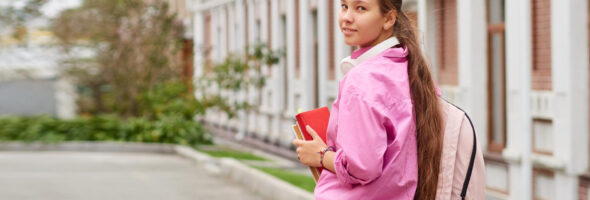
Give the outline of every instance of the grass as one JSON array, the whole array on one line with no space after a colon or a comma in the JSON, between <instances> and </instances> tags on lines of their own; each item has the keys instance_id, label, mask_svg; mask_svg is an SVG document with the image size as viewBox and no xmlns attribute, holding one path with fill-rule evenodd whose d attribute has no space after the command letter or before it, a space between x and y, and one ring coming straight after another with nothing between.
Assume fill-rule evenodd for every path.
<instances>
[{"instance_id":1,"label":"grass","mask_svg":"<svg viewBox=\"0 0 590 200\"><path fill-rule=\"evenodd\" d=\"M209 155L213 157L226 157L233 158L239 160L244 160L263 161L267 161L269 160L255 155L251 153L242 152L234 150L204 150L200 149L198 150Z\"/></svg>"},{"instance_id":2,"label":"grass","mask_svg":"<svg viewBox=\"0 0 590 200\"><path fill-rule=\"evenodd\" d=\"M308 176L280 169L275 168L259 167L253 166L253 168L255 168L276 177L282 180L290 183L305 190L313 193L316 184L313 178Z\"/></svg>"},{"instance_id":3,"label":"grass","mask_svg":"<svg viewBox=\"0 0 590 200\"><path fill-rule=\"evenodd\" d=\"M315 182L313 178L302 174L296 173L281 169L276 168L266 167L253 166L249 166L278 178L302 189L313 193L315 186ZM195 148L199 151L205 153L213 157L224 157L233 158L238 160L261 161L271 161L271 160L261 157L255 155L251 153L246 152L242 152L234 149L222 147L212 147L214 148L204 146Z\"/></svg>"}]
</instances>

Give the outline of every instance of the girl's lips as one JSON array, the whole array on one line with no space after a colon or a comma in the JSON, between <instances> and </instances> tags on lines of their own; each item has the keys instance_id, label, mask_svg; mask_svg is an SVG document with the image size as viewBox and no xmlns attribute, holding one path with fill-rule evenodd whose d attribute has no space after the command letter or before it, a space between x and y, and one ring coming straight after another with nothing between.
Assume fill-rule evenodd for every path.
<instances>
[{"instance_id":1,"label":"girl's lips","mask_svg":"<svg viewBox=\"0 0 590 200\"><path fill-rule=\"evenodd\" d=\"M342 32L345 36L349 36L355 33L357 30L352 29L348 28L342 28Z\"/></svg>"}]
</instances>

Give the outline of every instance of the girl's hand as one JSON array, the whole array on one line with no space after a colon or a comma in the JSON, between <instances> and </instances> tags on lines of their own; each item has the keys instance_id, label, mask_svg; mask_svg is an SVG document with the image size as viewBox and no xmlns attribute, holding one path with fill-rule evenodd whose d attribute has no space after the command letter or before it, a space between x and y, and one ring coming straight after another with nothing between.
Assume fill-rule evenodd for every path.
<instances>
[{"instance_id":1,"label":"girl's hand","mask_svg":"<svg viewBox=\"0 0 590 200\"><path fill-rule=\"evenodd\" d=\"M306 127L307 132L312 136L313 140L308 141L296 139L291 143L298 147L296 151L298 155L300 162L305 165L313 167L321 167L320 158L321 160L321 151L328 147L327 146L312 128L308 124Z\"/></svg>"}]
</instances>

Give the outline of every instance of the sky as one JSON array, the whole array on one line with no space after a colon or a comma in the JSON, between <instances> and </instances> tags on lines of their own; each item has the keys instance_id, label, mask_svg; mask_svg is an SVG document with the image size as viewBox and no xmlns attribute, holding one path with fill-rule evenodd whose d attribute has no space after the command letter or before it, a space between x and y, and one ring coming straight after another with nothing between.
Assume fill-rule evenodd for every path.
<instances>
[{"instance_id":1,"label":"sky","mask_svg":"<svg viewBox=\"0 0 590 200\"><path fill-rule=\"evenodd\" d=\"M41 11L44 15L45 16L49 18L53 18L57 16L61 11L69 8L73 8L81 5L82 1L83 0L49 0L49 2L41 8ZM0 0L0 7L6 7L11 6L17 8L21 8L26 5L27 0Z\"/></svg>"},{"instance_id":2,"label":"sky","mask_svg":"<svg viewBox=\"0 0 590 200\"><path fill-rule=\"evenodd\" d=\"M49 18L53 18L57 16L61 11L66 9L73 8L80 6L82 2L82 0L50 0L48 3L41 8L41 12L46 16Z\"/></svg>"},{"instance_id":3,"label":"sky","mask_svg":"<svg viewBox=\"0 0 590 200\"><path fill-rule=\"evenodd\" d=\"M40 46L33 45L31 46L24 46L20 47L18 46L11 48L0 48L0 70L14 68L42 68L46 69L55 66L59 58L59 53L55 49L47 48ZM44 17L34 19L26 23L26 26L33 29L45 27L49 25L51 19L57 17L61 11L71 8L74 8L81 5L82 0L49 0L50 1L41 8ZM0 0L0 7L12 6L16 8L22 7L26 4L26 0ZM32 39L33 43L37 40ZM0 27L0 29L0 34L2 31ZM51 76L52 74L47 75Z\"/></svg>"}]
</instances>

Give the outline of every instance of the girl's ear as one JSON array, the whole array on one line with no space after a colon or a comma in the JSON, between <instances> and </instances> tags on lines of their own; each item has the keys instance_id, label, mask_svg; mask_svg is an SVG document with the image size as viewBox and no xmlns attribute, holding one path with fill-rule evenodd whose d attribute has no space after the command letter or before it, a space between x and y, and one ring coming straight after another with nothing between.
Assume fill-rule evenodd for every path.
<instances>
[{"instance_id":1,"label":"girl's ear","mask_svg":"<svg viewBox=\"0 0 590 200\"><path fill-rule=\"evenodd\" d=\"M387 13L385 15L385 22L383 26L384 31L385 30L388 30L393 27L396 21L397 16L397 12L394 8Z\"/></svg>"}]
</instances>

